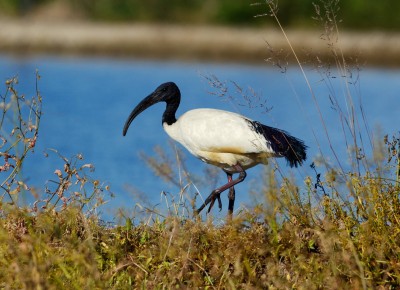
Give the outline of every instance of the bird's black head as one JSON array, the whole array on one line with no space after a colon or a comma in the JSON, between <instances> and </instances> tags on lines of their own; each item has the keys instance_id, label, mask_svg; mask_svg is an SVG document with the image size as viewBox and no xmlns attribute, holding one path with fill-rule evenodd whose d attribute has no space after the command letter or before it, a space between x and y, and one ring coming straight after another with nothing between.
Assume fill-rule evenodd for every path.
<instances>
[{"instance_id":1,"label":"bird's black head","mask_svg":"<svg viewBox=\"0 0 400 290\"><path fill-rule=\"evenodd\" d=\"M175 114L180 102L180 91L177 85L173 82L166 82L157 87L152 93L141 101L133 110L129 116L124 126L123 131L123 136L125 136L130 125L135 118L142 112L151 106L157 103L162 102L166 102L167 106L162 119L163 123L165 122L170 125L176 121Z\"/></svg>"},{"instance_id":2,"label":"bird's black head","mask_svg":"<svg viewBox=\"0 0 400 290\"><path fill-rule=\"evenodd\" d=\"M159 99L159 102L164 101L167 103L173 102L180 101L180 91L177 85L173 82L167 82L158 86L155 90L151 95L156 98Z\"/></svg>"}]
</instances>

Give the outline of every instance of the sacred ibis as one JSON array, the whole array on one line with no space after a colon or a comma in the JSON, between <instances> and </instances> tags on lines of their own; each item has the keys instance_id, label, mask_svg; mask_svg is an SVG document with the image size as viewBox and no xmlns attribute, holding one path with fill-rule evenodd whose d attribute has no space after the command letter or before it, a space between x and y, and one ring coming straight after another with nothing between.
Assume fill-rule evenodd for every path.
<instances>
[{"instance_id":1,"label":"sacred ibis","mask_svg":"<svg viewBox=\"0 0 400 290\"><path fill-rule=\"evenodd\" d=\"M123 136L125 136L132 121L142 112L156 103L165 102L166 108L162 118L162 124L164 129L169 136L181 144L192 154L204 162L220 167L227 174L228 182L224 185L211 192L197 212L198 213L210 203L208 213L217 199L221 211L222 206L220 194L229 188L229 200L228 211L232 215L235 198L235 191L234 186L244 180L246 176L245 170L260 163L267 164L270 157L285 157L291 168L301 165L306 158L306 146L303 141L291 136L285 131L267 126L236 113L214 109L196 109L186 112L177 120L175 114L179 106L181 97L180 90L174 82L168 82L161 85L153 92L139 103L130 114L123 128ZM232 179L233 173L239 173L238 179Z\"/></svg>"}]
</instances>

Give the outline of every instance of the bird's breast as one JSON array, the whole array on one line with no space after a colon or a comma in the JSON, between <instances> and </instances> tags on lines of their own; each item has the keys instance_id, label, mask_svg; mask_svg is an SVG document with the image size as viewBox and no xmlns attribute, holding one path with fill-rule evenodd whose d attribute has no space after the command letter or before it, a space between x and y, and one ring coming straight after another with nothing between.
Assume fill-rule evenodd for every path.
<instances>
[{"instance_id":1,"label":"bird's breast","mask_svg":"<svg viewBox=\"0 0 400 290\"><path fill-rule=\"evenodd\" d=\"M263 153L227 153L209 152L201 151L203 152L198 152L197 157L206 163L214 165L221 168L227 172L231 173L235 173L237 172L234 165L239 164L245 170L254 166L261 163L266 164L268 159Z\"/></svg>"}]
</instances>

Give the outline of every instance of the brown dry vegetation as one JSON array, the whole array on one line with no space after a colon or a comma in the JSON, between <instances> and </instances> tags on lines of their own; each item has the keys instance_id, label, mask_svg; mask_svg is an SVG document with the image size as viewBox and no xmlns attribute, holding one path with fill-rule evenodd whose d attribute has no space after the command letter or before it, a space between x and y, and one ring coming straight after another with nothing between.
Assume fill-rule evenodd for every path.
<instances>
[{"instance_id":1,"label":"brown dry vegetation","mask_svg":"<svg viewBox=\"0 0 400 290\"><path fill-rule=\"evenodd\" d=\"M325 197L317 207L310 207L289 197L282 197L283 188L268 189L268 200L277 200L273 211L258 206L253 212L241 214L230 223L223 226L216 226L210 221L205 223L195 219L186 219L172 216L162 220L157 219L150 224L142 222L133 226L131 219L124 225L109 228L94 217L88 218L81 210L71 205L60 212L42 212L33 216L25 210L13 207L2 210L0 233L2 255L0 259L2 287L10 289L89 289L164 288L259 289L373 289L397 289L400 285L400 234L399 230L400 206L398 199L398 188L390 186L381 181L369 182L363 178L353 185L363 191L366 199L347 204L334 197ZM280 221L282 212L290 216L290 220Z\"/></svg>"}]
</instances>

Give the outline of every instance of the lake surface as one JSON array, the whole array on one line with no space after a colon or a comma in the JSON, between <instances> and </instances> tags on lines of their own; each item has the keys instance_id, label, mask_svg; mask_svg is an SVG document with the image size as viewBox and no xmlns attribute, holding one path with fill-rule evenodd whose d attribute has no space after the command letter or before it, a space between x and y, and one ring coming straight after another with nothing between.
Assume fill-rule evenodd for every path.
<instances>
[{"instance_id":1,"label":"lake surface","mask_svg":"<svg viewBox=\"0 0 400 290\"><path fill-rule=\"evenodd\" d=\"M351 78L345 78L331 70L331 74L327 75L312 68L305 68L314 96L310 91L299 68L290 66L284 73L277 68L267 65L253 66L247 65L125 59L90 58L44 56L16 57L0 54L0 78L3 82L0 88L1 95L5 90L4 81L8 78L17 75L19 79L18 92L32 97L35 93L35 69L39 70L41 77L39 88L43 98L43 113L39 137L34 154L27 159L23 173L28 184L42 190L49 179L56 179L54 173L62 163L54 157L45 158L42 153L49 148L54 148L67 158L79 153L84 155L85 163L93 163L96 169L91 175L95 178L110 185L111 190L115 195L103 210L106 217L111 220L118 208L124 207L128 212L133 210L136 202L142 202L140 195L146 196L152 206L161 203L160 208L166 201L160 201L160 193L164 191L175 195L179 194L179 188L166 182L154 175L140 157L139 152L154 155L153 148L158 145L167 149L174 159L174 149L169 144L169 138L162 129L161 118L165 105L159 104L141 114L132 124L126 137L122 137L122 128L127 117L137 103L165 81L175 81L182 91L182 101L177 116L188 110L201 107L218 108L238 112L267 125L280 128L305 141L308 146L308 160L302 168L287 172L285 160L277 160L278 165L288 174L292 174L298 178L315 175L309 166L321 152L333 164L337 163L331 151L327 135L343 166L347 169L346 150L340 115L330 101L336 96L345 114L352 110L346 95L351 95L355 103L356 113L361 122L360 100L367 119L369 131L376 135L378 126L382 134L399 134L400 95L400 69L387 69L365 68L361 72L354 71ZM253 198L248 193L262 179L263 166L259 166L248 171L248 178L237 187L237 208L242 204L249 204ZM235 98L221 98L209 92L216 92L204 77L214 75L229 85L228 95L232 94ZM184 150L189 172L194 175L202 175L205 165ZM263 104L270 109L267 113L264 107L248 108L248 101L240 95L232 82L238 83L244 90L243 94L251 95L253 89L260 100L253 98L251 105ZM198 184L199 190L204 198L208 195L213 185ZM363 141L368 144L363 122L361 123ZM222 199L224 205L223 214L227 211L227 199L224 193ZM219 171L219 183L225 182L225 173ZM372 151L366 146L367 155ZM138 192L139 196L131 192Z\"/></svg>"}]
</instances>

